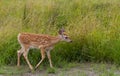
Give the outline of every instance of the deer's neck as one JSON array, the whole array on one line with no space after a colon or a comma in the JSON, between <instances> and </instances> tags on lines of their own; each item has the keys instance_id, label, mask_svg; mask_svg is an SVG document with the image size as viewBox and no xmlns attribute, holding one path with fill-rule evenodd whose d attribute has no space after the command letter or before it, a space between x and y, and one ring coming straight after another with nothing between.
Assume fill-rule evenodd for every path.
<instances>
[{"instance_id":1,"label":"deer's neck","mask_svg":"<svg viewBox=\"0 0 120 76\"><path fill-rule=\"evenodd\" d=\"M53 43L51 44L55 44L61 41L61 40L60 36L55 36L57 37L53 37L51 42Z\"/></svg>"}]
</instances>

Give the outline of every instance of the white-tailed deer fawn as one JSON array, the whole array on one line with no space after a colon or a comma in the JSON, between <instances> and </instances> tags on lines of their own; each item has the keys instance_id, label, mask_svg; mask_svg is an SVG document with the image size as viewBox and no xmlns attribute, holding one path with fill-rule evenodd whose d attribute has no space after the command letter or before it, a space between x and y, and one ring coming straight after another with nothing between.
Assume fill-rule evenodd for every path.
<instances>
[{"instance_id":1,"label":"white-tailed deer fawn","mask_svg":"<svg viewBox=\"0 0 120 76\"><path fill-rule=\"evenodd\" d=\"M30 69L33 70L33 68L29 61L27 56L30 48L39 48L41 50L41 54L42 58L36 66L35 69L41 64L45 57L45 53L46 51L49 61L51 69L53 66L52 65L50 53L50 50L52 50L54 45L59 42L62 41L72 42L69 38L68 36L63 29L62 29L58 31L59 35L58 36L54 36L39 34L25 33L20 33L18 36L18 42L20 43L21 47L21 49L17 51L18 61L17 62L17 66L20 66L20 58L23 53L23 55L26 61L29 66Z\"/></svg>"}]
</instances>

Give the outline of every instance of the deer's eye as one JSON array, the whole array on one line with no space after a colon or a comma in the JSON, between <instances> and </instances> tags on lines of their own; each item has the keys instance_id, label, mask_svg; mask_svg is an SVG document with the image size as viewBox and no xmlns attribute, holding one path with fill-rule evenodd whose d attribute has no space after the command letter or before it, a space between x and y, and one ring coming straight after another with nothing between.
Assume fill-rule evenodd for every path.
<instances>
[{"instance_id":1,"label":"deer's eye","mask_svg":"<svg viewBox=\"0 0 120 76\"><path fill-rule=\"evenodd\" d=\"M68 39L68 37L65 37L65 39Z\"/></svg>"}]
</instances>

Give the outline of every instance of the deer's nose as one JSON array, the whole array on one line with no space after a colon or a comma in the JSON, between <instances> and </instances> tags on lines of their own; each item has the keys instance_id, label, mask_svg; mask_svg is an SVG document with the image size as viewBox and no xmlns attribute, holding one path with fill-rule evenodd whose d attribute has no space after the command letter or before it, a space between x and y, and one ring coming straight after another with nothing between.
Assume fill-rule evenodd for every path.
<instances>
[{"instance_id":1,"label":"deer's nose","mask_svg":"<svg viewBox=\"0 0 120 76\"><path fill-rule=\"evenodd\" d=\"M72 42L72 41L73 40L69 41Z\"/></svg>"}]
</instances>

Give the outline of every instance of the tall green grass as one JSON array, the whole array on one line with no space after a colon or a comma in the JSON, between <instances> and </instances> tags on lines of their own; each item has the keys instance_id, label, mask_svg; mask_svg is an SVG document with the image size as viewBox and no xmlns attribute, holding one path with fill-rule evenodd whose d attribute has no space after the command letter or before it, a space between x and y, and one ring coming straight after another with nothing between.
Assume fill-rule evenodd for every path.
<instances>
[{"instance_id":1,"label":"tall green grass","mask_svg":"<svg viewBox=\"0 0 120 76\"><path fill-rule=\"evenodd\" d=\"M52 51L51 52L54 65L62 67L63 64L67 62L106 62L111 63L120 64L120 1L118 0L33 0L1 0L0 3L0 43L0 64L3 65L15 65L17 60L17 50L20 49L20 45L18 43L17 38L17 34L20 32L25 32L40 33L44 34L57 35L57 30L63 27L67 30L66 31L70 36L74 43L70 43L62 42L56 45L54 50ZM41 57L40 58L39 50L35 51L37 49L32 49L29 54L29 59L31 63L35 65L39 61ZM21 62L23 65L25 62L24 58L22 57ZM48 63L47 59L46 59L43 64L43 65Z\"/></svg>"}]
</instances>

